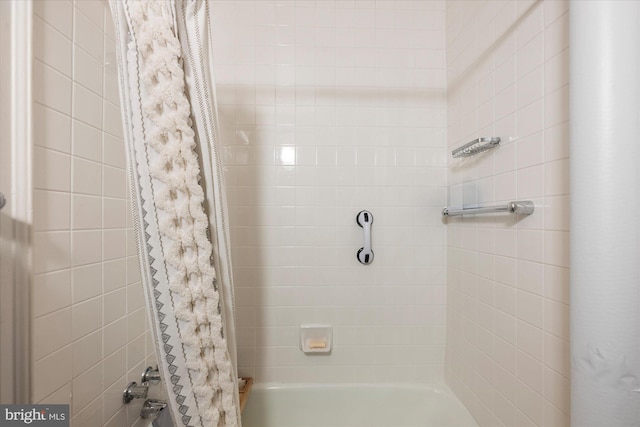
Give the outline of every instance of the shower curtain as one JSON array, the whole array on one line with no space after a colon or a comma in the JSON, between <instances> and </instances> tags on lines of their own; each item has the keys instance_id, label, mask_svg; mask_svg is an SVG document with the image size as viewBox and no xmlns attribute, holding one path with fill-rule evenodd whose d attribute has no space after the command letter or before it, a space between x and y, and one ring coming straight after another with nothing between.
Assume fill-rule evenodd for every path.
<instances>
[{"instance_id":1,"label":"shower curtain","mask_svg":"<svg viewBox=\"0 0 640 427\"><path fill-rule=\"evenodd\" d=\"M209 4L204 0L109 0L117 37L119 79L123 122L125 134L133 215L138 245L141 274L154 338L160 371L168 396L168 406L176 426L240 426L233 310L233 288L225 196L217 137L217 118L213 75L212 50Z\"/></svg>"}]
</instances>

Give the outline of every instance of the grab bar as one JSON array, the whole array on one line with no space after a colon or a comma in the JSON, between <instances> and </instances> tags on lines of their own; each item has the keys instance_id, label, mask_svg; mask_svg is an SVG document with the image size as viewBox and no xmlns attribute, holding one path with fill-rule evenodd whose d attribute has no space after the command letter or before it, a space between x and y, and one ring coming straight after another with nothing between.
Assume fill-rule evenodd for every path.
<instances>
[{"instance_id":1,"label":"grab bar","mask_svg":"<svg viewBox=\"0 0 640 427\"><path fill-rule=\"evenodd\" d=\"M452 151L452 155L454 158L463 157L469 157L481 153L498 146L501 140L500 137L482 137L474 140Z\"/></svg>"},{"instance_id":2,"label":"grab bar","mask_svg":"<svg viewBox=\"0 0 640 427\"><path fill-rule=\"evenodd\" d=\"M469 214L479 214L499 212L514 213L520 215L529 215L534 212L535 206L532 201L513 201L504 205L469 208L455 208L445 207L442 212L442 216L457 216Z\"/></svg>"}]
</instances>

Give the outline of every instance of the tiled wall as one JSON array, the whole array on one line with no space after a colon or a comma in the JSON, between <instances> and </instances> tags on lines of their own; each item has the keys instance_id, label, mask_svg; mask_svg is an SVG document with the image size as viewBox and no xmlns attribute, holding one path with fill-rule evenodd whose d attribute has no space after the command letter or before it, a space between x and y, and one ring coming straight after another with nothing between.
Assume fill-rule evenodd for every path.
<instances>
[{"instance_id":1,"label":"tiled wall","mask_svg":"<svg viewBox=\"0 0 640 427\"><path fill-rule=\"evenodd\" d=\"M213 1L215 67L230 210L237 311L240 374L253 376L259 381L311 382L401 381L442 382L443 378L446 301L446 229L438 215L446 200L445 1L331 1ZM299 349L298 326L304 323L333 324L335 349L330 356L305 356ZM365 208L373 213L373 264L364 267L356 261L356 251L363 245L362 229L356 225L356 214Z\"/></svg>"},{"instance_id":2,"label":"tiled wall","mask_svg":"<svg viewBox=\"0 0 640 427\"><path fill-rule=\"evenodd\" d=\"M491 152L469 160L449 159L449 202L453 205L484 203L491 204L520 199L535 201L536 209L532 216L518 218L496 215L450 219L448 226L448 314L446 379L482 426L568 426L569 396L568 246L569 242L568 121L568 1L449 1L447 6L448 146L452 149L479 136L498 136L502 138L501 147Z\"/></svg>"},{"instance_id":3,"label":"tiled wall","mask_svg":"<svg viewBox=\"0 0 640 427\"><path fill-rule=\"evenodd\" d=\"M129 208L114 52L115 46L110 14L106 1L45 1L34 1L33 38L34 211L33 356L33 402L70 403L73 426L105 425L117 427L132 425L138 417L140 404L132 404L128 414L121 402L121 394L128 381L139 381L139 375L153 358L153 350L149 343L148 330Z\"/></svg>"}]
</instances>

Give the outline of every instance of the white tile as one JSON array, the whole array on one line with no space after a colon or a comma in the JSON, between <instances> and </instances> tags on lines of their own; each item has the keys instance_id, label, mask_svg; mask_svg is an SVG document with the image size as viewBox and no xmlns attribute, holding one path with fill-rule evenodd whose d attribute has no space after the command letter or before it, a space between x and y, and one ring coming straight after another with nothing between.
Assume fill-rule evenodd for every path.
<instances>
[{"instance_id":1,"label":"white tile","mask_svg":"<svg viewBox=\"0 0 640 427\"><path fill-rule=\"evenodd\" d=\"M75 268L72 271L73 300L74 304L98 296L102 293L103 271L101 264L93 264Z\"/></svg>"},{"instance_id":2,"label":"white tile","mask_svg":"<svg viewBox=\"0 0 640 427\"><path fill-rule=\"evenodd\" d=\"M523 169L519 169L517 173L518 186L517 190L519 199L525 200L542 196L544 195L544 169L543 165L538 165Z\"/></svg>"},{"instance_id":3,"label":"white tile","mask_svg":"<svg viewBox=\"0 0 640 427\"><path fill-rule=\"evenodd\" d=\"M534 421L534 425L541 425L544 413L543 411L544 401L541 396L528 386L521 382L518 382L516 389L516 402L518 407L529 418ZM517 421L517 425L524 425L525 419L521 418Z\"/></svg>"},{"instance_id":4,"label":"white tile","mask_svg":"<svg viewBox=\"0 0 640 427\"><path fill-rule=\"evenodd\" d=\"M102 357L102 331L99 330L78 340L73 345L73 376L76 377L101 361Z\"/></svg>"},{"instance_id":5,"label":"white tile","mask_svg":"<svg viewBox=\"0 0 640 427\"><path fill-rule=\"evenodd\" d=\"M101 62L103 55L103 33L98 26L91 22L85 14L76 9L74 15L74 25L75 29L74 34L74 42L97 60Z\"/></svg>"},{"instance_id":6,"label":"white tile","mask_svg":"<svg viewBox=\"0 0 640 427\"><path fill-rule=\"evenodd\" d=\"M38 60L33 61L33 95L34 101L43 105L51 108L63 114L67 115L71 115L71 102L72 86L71 81L68 77Z\"/></svg>"},{"instance_id":7,"label":"white tile","mask_svg":"<svg viewBox=\"0 0 640 427\"><path fill-rule=\"evenodd\" d=\"M96 128L87 125L79 121L75 120L73 122L73 155L98 162L102 162L102 136L100 131Z\"/></svg>"},{"instance_id":8,"label":"white tile","mask_svg":"<svg viewBox=\"0 0 640 427\"><path fill-rule=\"evenodd\" d=\"M71 153L71 119L67 116L59 112L34 102L33 107L33 118L34 122L33 131L33 137L34 145L58 151L64 153Z\"/></svg>"},{"instance_id":9,"label":"white tile","mask_svg":"<svg viewBox=\"0 0 640 427\"><path fill-rule=\"evenodd\" d=\"M38 232L34 233L34 273L36 274L49 272L70 267L70 239L68 230L59 232Z\"/></svg>"},{"instance_id":10,"label":"white tile","mask_svg":"<svg viewBox=\"0 0 640 427\"><path fill-rule=\"evenodd\" d=\"M542 97L544 94L545 89L544 84L544 66L538 66L528 73L519 78L517 84L517 107L521 108Z\"/></svg>"},{"instance_id":11,"label":"white tile","mask_svg":"<svg viewBox=\"0 0 640 427\"><path fill-rule=\"evenodd\" d=\"M35 319L33 327L33 356L34 360L38 360L70 344L72 339L71 334L71 308L65 308L65 309L57 311Z\"/></svg>"},{"instance_id":12,"label":"white tile","mask_svg":"<svg viewBox=\"0 0 640 427\"><path fill-rule=\"evenodd\" d=\"M124 142L120 139L108 134L104 134L103 147L103 160L106 165L112 166L117 168L124 169L126 165L125 148Z\"/></svg>"},{"instance_id":13,"label":"white tile","mask_svg":"<svg viewBox=\"0 0 640 427\"><path fill-rule=\"evenodd\" d=\"M547 98L544 99L540 99L518 110L517 117L517 126L518 136L521 138L540 132L544 129L545 110L545 106L547 102Z\"/></svg>"},{"instance_id":14,"label":"white tile","mask_svg":"<svg viewBox=\"0 0 640 427\"><path fill-rule=\"evenodd\" d=\"M70 188L70 156L54 151L38 147L34 147L33 161L34 163L34 173L33 182L34 188L47 190L64 191L68 192Z\"/></svg>"},{"instance_id":15,"label":"white tile","mask_svg":"<svg viewBox=\"0 0 640 427\"><path fill-rule=\"evenodd\" d=\"M71 347L67 346L62 349L47 356L34 363L33 373L34 377L39 379L34 383L33 400L37 402L54 392L70 381L72 373L72 354Z\"/></svg>"},{"instance_id":16,"label":"white tile","mask_svg":"<svg viewBox=\"0 0 640 427\"><path fill-rule=\"evenodd\" d=\"M75 193L79 193L98 196L102 195L102 172L99 163L85 160L77 157L73 159L73 182L72 191Z\"/></svg>"},{"instance_id":17,"label":"white tile","mask_svg":"<svg viewBox=\"0 0 640 427\"><path fill-rule=\"evenodd\" d=\"M545 195L550 196L569 194L569 162L567 159L545 163Z\"/></svg>"},{"instance_id":18,"label":"white tile","mask_svg":"<svg viewBox=\"0 0 640 427\"><path fill-rule=\"evenodd\" d=\"M110 260L126 256L126 233L124 230L116 229L106 230L103 233L103 260Z\"/></svg>"},{"instance_id":19,"label":"white tile","mask_svg":"<svg viewBox=\"0 0 640 427\"><path fill-rule=\"evenodd\" d=\"M103 196L109 197L120 198L122 199L126 197L126 192L127 186L126 179L126 175L124 170L106 166L103 167L104 179L104 189Z\"/></svg>"},{"instance_id":20,"label":"white tile","mask_svg":"<svg viewBox=\"0 0 640 427\"><path fill-rule=\"evenodd\" d=\"M108 324L122 317L126 314L126 307L127 301L125 288L116 291L103 294L104 320L104 324Z\"/></svg>"},{"instance_id":21,"label":"white tile","mask_svg":"<svg viewBox=\"0 0 640 427\"><path fill-rule=\"evenodd\" d=\"M118 106L110 102L105 100L103 103L103 110L104 116L103 120L105 133L107 132L119 138L123 138L123 131L120 110Z\"/></svg>"},{"instance_id":22,"label":"white tile","mask_svg":"<svg viewBox=\"0 0 640 427\"><path fill-rule=\"evenodd\" d=\"M75 2L76 9L80 11L94 24L101 29L103 28L104 20L104 15L105 5L103 1L97 0L83 0Z\"/></svg>"},{"instance_id":23,"label":"white tile","mask_svg":"<svg viewBox=\"0 0 640 427\"><path fill-rule=\"evenodd\" d=\"M94 231L76 231L72 232L72 266L78 266L100 262L102 258L102 238L100 230Z\"/></svg>"},{"instance_id":24,"label":"white tile","mask_svg":"<svg viewBox=\"0 0 640 427\"><path fill-rule=\"evenodd\" d=\"M547 58L551 58L569 46L569 14L565 13L550 25L545 32L545 55Z\"/></svg>"},{"instance_id":25,"label":"white tile","mask_svg":"<svg viewBox=\"0 0 640 427\"><path fill-rule=\"evenodd\" d=\"M518 334L517 338L518 342L518 349L525 352L530 356L534 358L538 361L544 361L544 334L541 328L536 327L522 321L518 321Z\"/></svg>"},{"instance_id":26,"label":"white tile","mask_svg":"<svg viewBox=\"0 0 640 427\"><path fill-rule=\"evenodd\" d=\"M59 192L40 190L34 190L34 206L33 219L35 231L47 231L68 230L70 226L70 201L69 194Z\"/></svg>"},{"instance_id":27,"label":"white tile","mask_svg":"<svg viewBox=\"0 0 640 427\"><path fill-rule=\"evenodd\" d=\"M523 291L518 291L517 296L518 318L540 328L543 327L544 308L543 303L543 298L539 296Z\"/></svg>"},{"instance_id":28,"label":"white tile","mask_svg":"<svg viewBox=\"0 0 640 427\"><path fill-rule=\"evenodd\" d=\"M73 380L72 386L75 391L72 398L73 412L77 414L102 392L103 388L102 371L101 363L97 365L84 372ZM101 409L98 405L97 409Z\"/></svg>"},{"instance_id":29,"label":"white tile","mask_svg":"<svg viewBox=\"0 0 640 427\"><path fill-rule=\"evenodd\" d=\"M126 350L123 348L103 358L103 375L105 387L108 387L112 385L122 376L126 373Z\"/></svg>"},{"instance_id":30,"label":"white tile","mask_svg":"<svg viewBox=\"0 0 640 427\"><path fill-rule=\"evenodd\" d=\"M76 425L89 425L93 422L98 419L102 419L103 415L103 399L99 396L73 415L70 421ZM76 387L83 386L83 384L79 382L76 382ZM75 399L77 404L79 400L80 399Z\"/></svg>"},{"instance_id":31,"label":"white tile","mask_svg":"<svg viewBox=\"0 0 640 427\"><path fill-rule=\"evenodd\" d=\"M540 262L544 261L545 241L545 232L538 230L518 230L517 235L518 245L517 243L518 255L520 259L536 262Z\"/></svg>"},{"instance_id":32,"label":"white tile","mask_svg":"<svg viewBox=\"0 0 640 427\"><path fill-rule=\"evenodd\" d=\"M33 315L36 317L67 307L71 304L71 296L70 275L69 270L61 270L55 272L37 275L34 277L33 294Z\"/></svg>"},{"instance_id":33,"label":"white tile","mask_svg":"<svg viewBox=\"0 0 640 427\"><path fill-rule=\"evenodd\" d=\"M73 69L74 75L74 81L80 84L85 88L90 90L98 95L102 95L103 83L103 64L80 48L76 46L74 49Z\"/></svg>"},{"instance_id":34,"label":"white tile","mask_svg":"<svg viewBox=\"0 0 640 427\"><path fill-rule=\"evenodd\" d=\"M122 199L105 198L103 199L104 213L104 219L103 228L126 228L126 201Z\"/></svg>"},{"instance_id":35,"label":"white tile","mask_svg":"<svg viewBox=\"0 0 640 427\"><path fill-rule=\"evenodd\" d=\"M108 355L124 346L127 342L127 334L122 332L125 331L127 326L127 322L126 318L122 318L112 323L103 327L103 349L104 355Z\"/></svg>"},{"instance_id":36,"label":"white tile","mask_svg":"<svg viewBox=\"0 0 640 427\"><path fill-rule=\"evenodd\" d=\"M96 94L76 83L74 83L73 90L73 114L75 118L98 129L102 127L102 101L99 95Z\"/></svg>"},{"instance_id":37,"label":"white tile","mask_svg":"<svg viewBox=\"0 0 640 427\"><path fill-rule=\"evenodd\" d=\"M546 202L545 213L545 229L549 230L564 231L569 231L569 196L566 195L562 196L552 196L544 198Z\"/></svg>"},{"instance_id":38,"label":"white tile","mask_svg":"<svg viewBox=\"0 0 640 427\"><path fill-rule=\"evenodd\" d=\"M72 310L72 327L73 339L76 340L85 336L90 333L95 331L101 327L102 323L102 298L99 297L79 303L73 305Z\"/></svg>"},{"instance_id":39,"label":"white tile","mask_svg":"<svg viewBox=\"0 0 640 427\"><path fill-rule=\"evenodd\" d=\"M34 16L33 27L33 56L68 77L71 77L71 60L72 56L71 51L72 46L70 40L51 26L46 21Z\"/></svg>"},{"instance_id":40,"label":"white tile","mask_svg":"<svg viewBox=\"0 0 640 427\"><path fill-rule=\"evenodd\" d=\"M569 88L567 84L559 89L546 95L544 108L545 110L545 116L544 118L546 126L553 126L565 122L569 120Z\"/></svg>"},{"instance_id":41,"label":"white tile","mask_svg":"<svg viewBox=\"0 0 640 427\"><path fill-rule=\"evenodd\" d=\"M562 267L569 267L569 232L563 231L546 231L545 236L544 259L545 263L555 265Z\"/></svg>"},{"instance_id":42,"label":"white tile","mask_svg":"<svg viewBox=\"0 0 640 427\"><path fill-rule=\"evenodd\" d=\"M101 227L102 223L102 198L95 196L78 195L74 194L72 198L72 227L74 230L89 229L97 229Z\"/></svg>"},{"instance_id":43,"label":"white tile","mask_svg":"<svg viewBox=\"0 0 640 427\"><path fill-rule=\"evenodd\" d=\"M52 26L66 37L70 39L72 38L73 19L72 2L67 0L52 0L47 1L38 1L34 2L34 12L50 25Z\"/></svg>"}]
</instances>

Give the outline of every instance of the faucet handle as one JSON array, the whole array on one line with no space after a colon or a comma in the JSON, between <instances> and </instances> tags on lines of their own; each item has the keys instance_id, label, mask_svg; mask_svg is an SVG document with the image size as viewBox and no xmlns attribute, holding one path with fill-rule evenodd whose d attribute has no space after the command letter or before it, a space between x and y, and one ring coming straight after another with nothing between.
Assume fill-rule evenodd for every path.
<instances>
[{"instance_id":1,"label":"faucet handle","mask_svg":"<svg viewBox=\"0 0 640 427\"><path fill-rule=\"evenodd\" d=\"M148 391L148 385L144 385L138 386L136 382L131 382L124 391L122 400L124 404L130 403L133 399L142 398L146 399Z\"/></svg>"},{"instance_id":2,"label":"faucet handle","mask_svg":"<svg viewBox=\"0 0 640 427\"><path fill-rule=\"evenodd\" d=\"M158 368L153 368L150 366L145 369L141 376L141 383L144 384L150 383L154 385L158 384L161 380L161 379Z\"/></svg>"}]
</instances>

